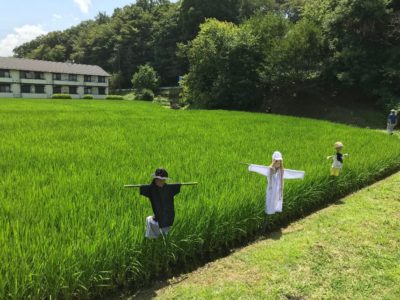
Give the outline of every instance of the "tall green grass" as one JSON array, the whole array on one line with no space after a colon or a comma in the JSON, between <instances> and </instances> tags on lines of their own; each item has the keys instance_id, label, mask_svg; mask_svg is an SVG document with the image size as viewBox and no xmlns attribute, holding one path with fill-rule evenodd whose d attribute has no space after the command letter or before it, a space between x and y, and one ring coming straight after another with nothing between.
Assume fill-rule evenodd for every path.
<instances>
[{"instance_id":1,"label":"tall green grass","mask_svg":"<svg viewBox=\"0 0 400 300\"><path fill-rule=\"evenodd\" d=\"M239 112L213 111L174 111L150 104L137 102L50 100L0 100L0 298L93 297L111 289L127 285L143 283L152 278L167 273L174 264L188 264L208 253L231 246L235 241L258 231L265 222L269 228L303 215L400 167L400 145L397 139L379 132L306 119ZM181 193L176 199L176 222L166 240L145 240L144 235L145 217L152 213L147 199L138 196L138 190L123 190L124 183L149 183L151 173L159 166L166 167L174 181L196 180L201 183L196 187L183 187ZM242 161L269 165L271 153L279 149L284 155L285 167L306 171L305 181L285 181L284 213L264 217L264 204L266 181L264 177L247 172L246 167L237 163ZM332 144L338 140L343 141L350 158L346 160L342 175L338 178L329 177L330 162L325 157L333 153Z\"/></svg>"}]
</instances>

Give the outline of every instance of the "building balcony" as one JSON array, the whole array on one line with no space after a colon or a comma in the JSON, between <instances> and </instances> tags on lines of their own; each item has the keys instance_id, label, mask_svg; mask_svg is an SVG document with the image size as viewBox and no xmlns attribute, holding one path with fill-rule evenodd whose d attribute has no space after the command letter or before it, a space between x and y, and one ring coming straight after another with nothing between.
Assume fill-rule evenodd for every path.
<instances>
[{"instance_id":1,"label":"building balcony","mask_svg":"<svg viewBox=\"0 0 400 300\"><path fill-rule=\"evenodd\" d=\"M53 80L53 84L55 85L66 86L66 85L71 86L81 86L82 84L82 82L78 81L61 80L60 80Z\"/></svg>"},{"instance_id":2,"label":"building balcony","mask_svg":"<svg viewBox=\"0 0 400 300\"><path fill-rule=\"evenodd\" d=\"M21 93L22 97L22 98L26 98L41 99L49 98L47 94L45 93Z\"/></svg>"},{"instance_id":3,"label":"building balcony","mask_svg":"<svg viewBox=\"0 0 400 300\"><path fill-rule=\"evenodd\" d=\"M84 86L99 87L108 87L108 83L106 82L84 82L83 84Z\"/></svg>"},{"instance_id":4,"label":"building balcony","mask_svg":"<svg viewBox=\"0 0 400 300\"><path fill-rule=\"evenodd\" d=\"M0 77L0 83L12 83L14 82L13 78L9 77Z\"/></svg>"},{"instance_id":5,"label":"building balcony","mask_svg":"<svg viewBox=\"0 0 400 300\"><path fill-rule=\"evenodd\" d=\"M21 78L20 81L20 83L25 84L51 84L51 82L49 82L44 79L29 79Z\"/></svg>"}]
</instances>

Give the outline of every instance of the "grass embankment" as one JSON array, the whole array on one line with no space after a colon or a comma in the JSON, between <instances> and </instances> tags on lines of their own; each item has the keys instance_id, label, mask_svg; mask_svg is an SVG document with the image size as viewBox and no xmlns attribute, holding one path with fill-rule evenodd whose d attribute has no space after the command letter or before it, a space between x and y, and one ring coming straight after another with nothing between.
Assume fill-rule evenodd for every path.
<instances>
[{"instance_id":1,"label":"grass embankment","mask_svg":"<svg viewBox=\"0 0 400 300\"><path fill-rule=\"evenodd\" d=\"M228 257L209 264L193 273L181 277L170 282L176 284L158 291L151 291L141 294L139 298L158 295L160 299L374 299L400 299L400 173L346 198L327 208L289 226L281 231L271 233L264 239L240 250Z\"/></svg>"},{"instance_id":2,"label":"grass embankment","mask_svg":"<svg viewBox=\"0 0 400 300\"><path fill-rule=\"evenodd\" d=\"M386 127L386 119L389 111L385 112L370 99L366 99L355 93L348 92L343 92L338 95L329 95L325 89L312 95L298 95L300 97L279 99L281 101L273 101L272 111L279 114L310 118L330 121L343 124L354 125L361 127L378 129Z\"/></svg>"},{"instance_id":3,"label":"grass embankment","mask_svg":"<svg viewBox=\"0 0 400 300\"><path fill-rule=\"evenodd\" d=\"M220 111L181 111L167 110L149 103L121 101L37 100L2 99L0 103L0 173L0 298L23 298L87 296L94 297L123 286L137 286L159 276L165 276L178 267L182 269L212 254L239 244L242 239L259 234L264 224L270 229L308 214L334 199L368 184L400 167L400 145L398 140L379 132L312 120L282 116ZM138 196L138 190L123 190L125 183L145 183L150 181L150 174L159 166L166 167L174 181L196 180L201 183L196 187L184 187L176 200L176 218L174 227L166 240L149 241L144 239L144 220L151 212L149 201ZM283 152L286 167L306 171L305 181L286 181L285 186L284 212L264 219L264 203L266 179L256 174L249 174L240 161L269 165L271 155L276 149ZM342 140L351 156L345 163L342 176L334 179L328 176L330 164L325 157L333 152L332 145L337 140Z\"/></svg>"}]
</instances>

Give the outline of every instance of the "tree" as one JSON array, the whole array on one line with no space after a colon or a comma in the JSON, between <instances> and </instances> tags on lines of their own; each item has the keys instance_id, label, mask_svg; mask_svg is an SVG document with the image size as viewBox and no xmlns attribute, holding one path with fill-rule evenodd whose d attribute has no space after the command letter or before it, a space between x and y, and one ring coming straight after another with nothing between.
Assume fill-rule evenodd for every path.
<instances>
[{"instance_id":1,"label":"tree","mask_svg":"<svg viewBox=\"0 0 400 300\"><path fill-rule=\"evenodd\" d=\"M307 0L277 0L278 4L279 4L279 8L284 14L287 18L293 22L296 22L300 20L302 16L302 12L304 8L305 2Z\"/></svg>"},{"instance_id":2,"label":"tree","mask_svg":"<svg viewBox=\"0 0 400 300\"><path fill-rule=\"evenodd\" d=\"M276 13L269 13L265 15L259 14L251 18L245 23L242 25L256 37L257 41L257 46L262 54L262 57L259 62L258 72L264 96L267 97L273 92L277 92L280 87L280 82L282 79L278 72L282 68L277 66L283 60L280 58L282 54L279 50L281 44L290 28L290 23L283 15Z\"/></svg>"},{"instance_id":3,"label":"tree","mask_svg":"<svg viewBox=\"0 0 400 300\"><path fill-rule=\"evenodd\" d=\"M134 89L138 91L141 91L147 89L152 91L155 92L158 87L159 79L157 74L155 70L148 64L146 64L139 67L138 70L133 76L131 81Z\"/></svg>"},{"instance_id":4,"label":"tree","mask_svg":"<svg viewBox=\"0 0 400 300\"><path fill-rule=\"evenodd\" d=\"M152 45L153 52L154 66L160 76L160 80L162 85L174 86L177 85L178 77L186 72L186 66L182 60L177 57L177 44L183 41L181 35L181 29L179 25L179 12L174 5L167 5L159 7L157 12L160 16L153 26Z\"/></svg>"},{"instance_id":5,"label":"tree","mask_svg":"<svg viewBox=\"0 0 400 300\"><path fill-rule=\"evenodd\" d=\"M273 76L272 82L268 82L272 87L277 88L286 93L291 93L310 88L305 83L314 83L314 80L319 79L322 69L323 55L323 49L322 32L314 22L304 19L291 26L285 36L279 42L273 50L273 58L272 63L268 64L267 69Z\"/></svg>"},{"instance_id":6,"label":"tree","mask_svg":"<svg viewBox=\"0 0 400 300\"><path fill-rule=\"evenodd\" d=\"M205 23L201 25L199 34L188 46L186 50L190 65L189 72L185 78L184 85L185 96L190 102L202 107L215 108L225 108L246 109L257 106L261 100L257 68L262 57L258 47L256 38L248 31L228 22L220 22L214 19L210 19Z\"/></svg>"},{"instance_id":7,"label":"tree","mask_svg":"<svg viewBox=\"0 0 400 300\"><path fill-rule=\"evenodd\" d=\"M113 73L110 78L109 82L109 86L110 90L115 91L121 89L123 81L123 78L121 73Z\"/></svg>"},{"instance_id":8,"label":"tree","mask_svg":"<svg viewBox=\"0 0 400 300\"><path fill-rule=\"evenodd\" d=\"M219 1L211 0L182 0L180 7L180 18L185 39L190 40L194 38L199 30L199 25L203 23L208 18L214 18L221 21L227 21L237 23L239 22L239 18L240 0L217 0Z\"/></svg>"},{"instance_id":9,"label":"tree","mask_svg":"<svg viewBox=\"0 0 400 300\"><path fill-rule=\"evenodd\" d=\"M394 48L387 36L390 22L390 13L387 0L324 0L318 1L306 0L303 17L316 22L322 29L327 58L324 62L325 76L328 81L335 83L338 88L350 88L369 95L378 95L383 94L385 98L393 90L384 79L387 72L383 66L388 66L388 61Z\"/></svg>"},{"instance_id":10,"label":"tree","mask_svg":"<svg viewBox=\"0 0 400 300\"><path fill-rule=\"evenodd\" d=\"M270 12L275 12L279 10L279 6L276 1L277 0L241 0L239 6L239 19L242 21L246 20L256 14L260 14L260 13L264 14Z\"/></svg>"}]
</instances>

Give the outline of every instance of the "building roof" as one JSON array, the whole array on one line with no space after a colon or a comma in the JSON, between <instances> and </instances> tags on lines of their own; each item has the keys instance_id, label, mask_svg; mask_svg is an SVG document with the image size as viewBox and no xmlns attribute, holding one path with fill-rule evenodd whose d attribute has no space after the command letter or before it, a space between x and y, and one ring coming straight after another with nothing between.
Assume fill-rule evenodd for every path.
<instances>
[{"instance_id":1,"label":"building roof","mask_svg":"<svg viewBox=\"0 0 400 300\"><path fill-rule=\"evenodd\" d=\"M88 65L72 63L66 63L47 61L28 59L23 58L5 57L0 57L0 69L4 69L26 71L46 72L57 73L77 74L82 75L109 76L111 75L105 71L101 67L94 65Z\"/></svg>"}]
</instances>

